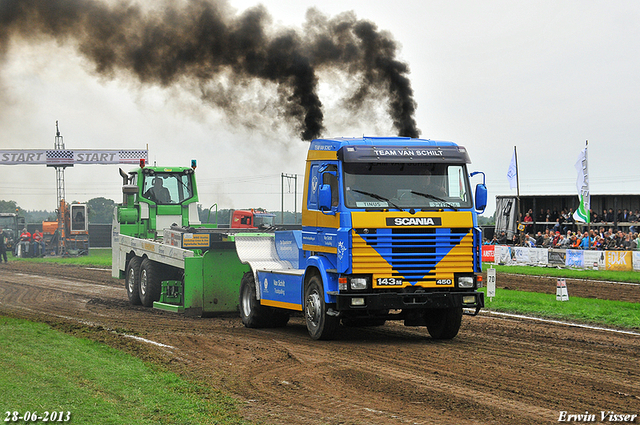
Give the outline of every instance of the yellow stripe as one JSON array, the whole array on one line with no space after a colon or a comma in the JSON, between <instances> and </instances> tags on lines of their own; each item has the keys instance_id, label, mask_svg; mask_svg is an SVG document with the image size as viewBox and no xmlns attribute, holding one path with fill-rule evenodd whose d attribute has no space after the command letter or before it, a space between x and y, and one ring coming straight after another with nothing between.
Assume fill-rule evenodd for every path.
<instances>
[{"instance_id":1,"label":"yellow stripe","mask_svg":"<svg viewBox=\"0 0 640 425\"><path fill-rule=\"evenodd\" d=\"M328 215L321 212L316 212L317 224L318 227L331 228L336 229L340 227L340 213L336 213L335 215ZM309 213L313 213L310 210Z\"/></svg>"},{"instance_id":2,"label":"yellow stripe","mask_svg":"<svg viewBox=\"0 0 640 425\"><path fill-rule=\"evenodd\" d=\"M336 229L340 227L340 213L336 213L335 215L331 215L325 214L320 211L310 210L303 208L303 212L302 225L307 226L331 228Z\"/></svg>"},{"instance_id":3,"label":"yellow stripe","mask_svg":"<svg viewBox=\"0 0 640 425\"><path fill-rule=\"evenodd\" d=\"M268 300L261 299L263 300L260 300L261 305L286 309L291 310L302 311L302 305L298 304L284 302Z\"/></svg>"},{"instance_id":4,"label":"yellow stripe","mask_svg":"<svg viewBox=\"0 0 640 425\"><path fill-rule=\"evenodd\" d=\"M321 246L315 245L303 244L303 250L328 253L335 254L337 254L337 247Z\"/></svg>"},{"instance_id":5,"label":"yellow stripe","mask_svg":"<svg viewBox=\"0 0 640 425\"><path fill-rule=\"evenodd\" d=\"M437 265L436 270L439 276L441 272L450 272L452 276L454 271L459 272L473 273L473 234L470 232L462 238L462 240L454 247L451 250Z\"/></svg>"},{"instance_id":6,"label":"yellow stripe","mask_svg":"<svg viewBox=\"0 0 640 425\"><path fill-rule=\"evenodd\" d=\"M313 160L337 160L337 151L312 150L311 149L308 153L307 159L308 161Z\"/></svg>"}]
</instances>

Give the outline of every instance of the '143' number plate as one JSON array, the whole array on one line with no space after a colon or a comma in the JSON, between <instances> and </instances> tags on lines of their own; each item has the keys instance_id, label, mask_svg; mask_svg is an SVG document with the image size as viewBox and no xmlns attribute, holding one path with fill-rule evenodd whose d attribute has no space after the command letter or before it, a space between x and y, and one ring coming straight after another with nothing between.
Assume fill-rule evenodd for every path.
<instances>
[{"instance_id":1,"label":"'143' number plate","mask_svg":"<svg viewBox=\"0 0 640 425\"><path fill-rule=\"evenodd\" d=\"M401 286L403 282L402 279L396 278L377 278L377 285L382 286Z\"/></svg>"}]
</instances>

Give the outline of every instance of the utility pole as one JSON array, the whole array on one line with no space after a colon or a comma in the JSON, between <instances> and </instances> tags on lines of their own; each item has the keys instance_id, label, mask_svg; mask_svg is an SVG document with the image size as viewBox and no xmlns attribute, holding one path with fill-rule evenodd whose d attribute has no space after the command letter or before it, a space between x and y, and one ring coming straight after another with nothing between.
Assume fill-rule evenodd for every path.
<instances>
[{"instance_id":1,"label":"utility pole","mask_svg":"<svg viewBox=\"0 0 640 425\"><path fill-rule=\"evenodd\" d=\"M294 220L297 225L297 175L293 174L294 175L289 175L282 173L281 176L281 224L284 224L284 182L286 178L290 184L290 180L294 180Z\"/></svg>"}]
</instances>

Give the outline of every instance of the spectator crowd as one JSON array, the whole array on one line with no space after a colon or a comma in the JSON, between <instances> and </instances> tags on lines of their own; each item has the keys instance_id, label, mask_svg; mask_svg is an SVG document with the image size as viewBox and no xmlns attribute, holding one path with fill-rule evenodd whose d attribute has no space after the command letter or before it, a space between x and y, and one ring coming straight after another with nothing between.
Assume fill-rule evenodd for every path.
<instances>
[{"instance_id":1,"label":"spectator crowd","mask_svg":"<svg viewBox=\"0 0 640 425\"><path fill-rule=\"evenodd\" d=\"M511 245L546 248L572 249L609 250L640 250L640 239L639 232L640 211L619 210L616 216L611 208L599 215L591 211L591 218L590 231L585 225L579 226L574 222L572 210L564 210L559 213L541 210L540 214L536 217L536 222L544 229L534 232L533 212L529 210L523 218L524 232L514 235L510 241L504 231L494 236L492 240L484 240L485 244Z\"/></svg>"}]
</instances>

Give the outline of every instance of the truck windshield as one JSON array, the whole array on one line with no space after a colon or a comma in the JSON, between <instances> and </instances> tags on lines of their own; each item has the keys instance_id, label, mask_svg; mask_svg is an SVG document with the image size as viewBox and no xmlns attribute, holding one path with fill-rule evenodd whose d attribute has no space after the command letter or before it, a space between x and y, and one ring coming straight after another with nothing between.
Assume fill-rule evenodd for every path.
<instances>
[{"instance_id":1,"label":"truck windshield","mask_svg":"<svg viewBox=\"0 0 640 425\"><path fill-rule=\"evenodd\" d=\"M274 222L274 218L275 216L271 214L255 214L254 221L254 226L258 228L269 227L273 226Z\"/></svg>"},{"instance_id":2,"label":"truck windshield","mask_svg":"<svg viewBox=\"0 0 640 425\"><path fill-rule=\"evenodd\" d=\"M14 232L16 228L16 218L12 216L0 216L0 231L4 233L6 237L13 238L14 236Z\"/></svg>"},{"instance_id":3,"label":"truck windshield","mask_svg":"<svg viewBox=\"0 0 640 425\"><path fill-rule=\"evenodd\" d=\"M155 173L154 175L144 175L143 197L152 201L158 204L180 204L193 196L193 190L190 175L181 173Z\"/></svg>"},{"instance_id":4,"label":"truck windshield","mask_svg":"<svg viewBox=\"0 0 640 425\"><path fill-rule=\"evenodd\" d=\"M385 208L392 207L428 209L433 208L468 208L472 205L466 168L464 164L389 163L388 163L343 163L345 205L351 208Z\"/></svg>"}]
</instances>

